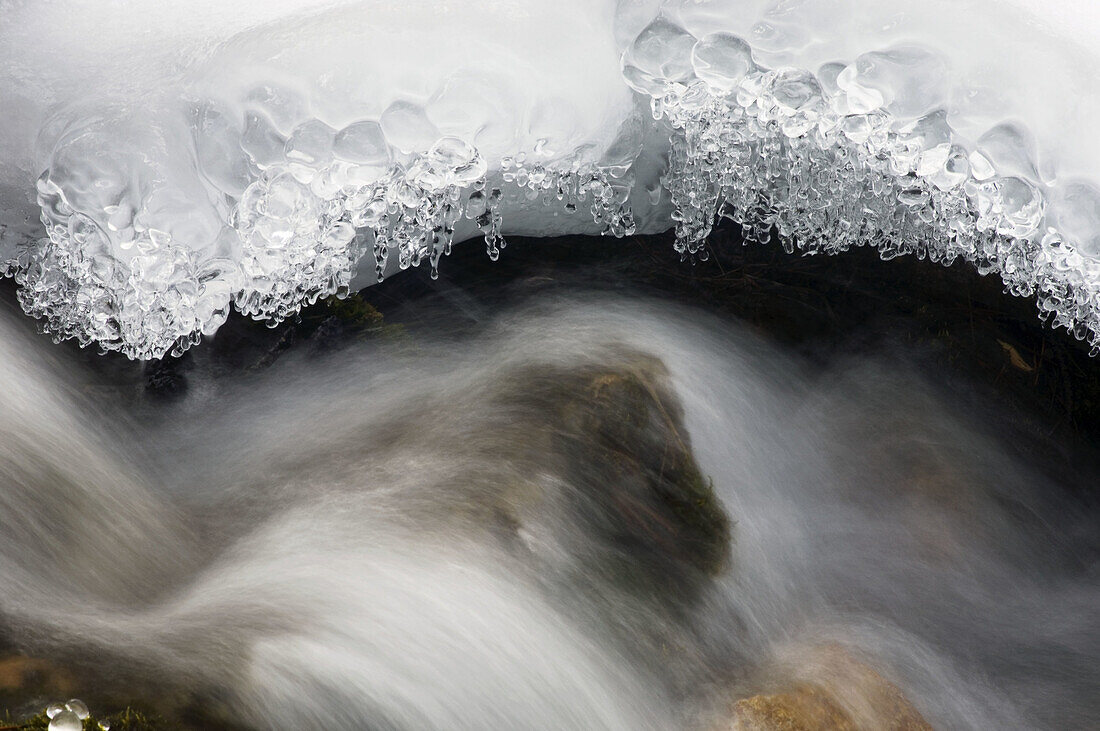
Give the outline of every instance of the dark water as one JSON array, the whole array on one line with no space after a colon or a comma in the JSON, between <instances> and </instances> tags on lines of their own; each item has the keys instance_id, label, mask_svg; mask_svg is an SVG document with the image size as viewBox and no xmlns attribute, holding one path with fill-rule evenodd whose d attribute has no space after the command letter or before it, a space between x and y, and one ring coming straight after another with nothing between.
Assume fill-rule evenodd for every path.
<instances>
[{"instance_id":1,"label":"dark water","mask_svg":"<svg viewBox=\"0 0 1100 731\"><path fill-rule=\"evenodd\" d=\"M1070 344L1041 364L1027 340L1055 338L1033 327L982 317L983 305L969 301L971 348L947 336L908 337L955 321L954 305L934 302L932 312L875 306L858 271L773 270L748 260L697 270L645 265L652 250L589 264L573 242L568 265L512 250L497 274L465 259L439 284L415 277L365 294L378 309L320 310L275 333L235 325L181 362L146 368L77 358L4 320L0 351L0 610L10 647L69 669L79 694L94 703L139 702L198 727L323 728L697 728L721 722L735 699L821 676L822 658L843 652L894 684L935 728L1089 728L1100 717L1099 530L1088 432L1073 427L1089 407L1046 398L1067 382L1086 394L1090 380L1066 374L1079 358ZM875 723L857 681L831 688L863 728ZM1033 370L1015 365L1002 340Z\"/></svg>"}]
</instances>

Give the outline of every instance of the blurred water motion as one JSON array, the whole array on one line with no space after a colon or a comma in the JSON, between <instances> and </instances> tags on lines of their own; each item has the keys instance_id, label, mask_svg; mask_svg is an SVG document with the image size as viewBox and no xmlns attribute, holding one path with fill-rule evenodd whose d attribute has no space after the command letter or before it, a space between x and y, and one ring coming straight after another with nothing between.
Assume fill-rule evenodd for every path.
<instances>
[{"instance_id":1,"label":"blurred water motion","mask_svg":"<svg viewBox=\"0 0 1100 731\"><path fill-rule=\"evenodd\" d=\"M837 727L1077 728L1100 717L1096 510L1029 464L997 435L998 411L965 409L931 378L884 355L821 368L783 353L733 324L677 305L620 296L572 296L501 309L470 338L420 332L410 341L357 346L326 357L289 354L259 375L193 383L188 395L140 417L70 389L72 373L49 361L50 345L24 337L5 321L0 337L0 614L9 647L64 667L93 709L95 696L140 699L168 715L203 709L196 727L319 728L731 728L786 707Z\"/></svg>"}]
</instances>

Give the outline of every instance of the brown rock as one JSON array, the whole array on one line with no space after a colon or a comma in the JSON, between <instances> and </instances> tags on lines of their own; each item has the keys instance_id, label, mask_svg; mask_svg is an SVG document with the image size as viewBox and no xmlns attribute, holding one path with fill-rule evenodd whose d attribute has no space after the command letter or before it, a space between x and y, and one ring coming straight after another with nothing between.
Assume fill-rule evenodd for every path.
<instances>
[{"instance_id":1,"label":"brown rock","mask_svg":"<svg viewBox=\"0 0 1100 731\"><path fill-rule=\"evenodd\" d=\"M857 728L849 715L831 697L815 686L805 685L788 692L770 695L759 695L738 701L734 707L734 716L731 728L735 731L853 731Z\"/></svg>"},{"instance_id":2,"label":"brown rock","mask_svg":"<svg viewBox=\"0 0 1100 731\"><path fill-rule=\"evenodd\" d=\"M787 678L788 687L771 693L764 693L734 702L731 720L716 727L733 731L865 731L928 731L932 728L899 688L866 663L839 645L828 645L797 653L798 660L783 662L783 673Z\"/></svg>"},{"instance_id":3,"label":"brown rock","mask_svg":"<svg viewBox=\"0 0 1100 731\"><path fill-rule=\"evenodd\" d=\"M75 688L75 680L65 671L56 667L47 661L20 655L0 659L0 691L15 691L30 688L38 688L58 691L64 695Z\"/></svg>"}]
</instances>

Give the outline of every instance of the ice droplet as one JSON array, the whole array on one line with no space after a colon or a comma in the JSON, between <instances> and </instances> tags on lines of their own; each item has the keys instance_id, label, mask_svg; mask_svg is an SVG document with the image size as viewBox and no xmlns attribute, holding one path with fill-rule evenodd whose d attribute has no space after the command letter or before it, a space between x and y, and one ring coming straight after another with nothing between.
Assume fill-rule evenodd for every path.
<instances>
[{"instance_id":1,"label":"ice droplet","mask_svg":"<svg viewBox=\"0 0 1100 731\"><path fill-rule=\"evenodd\" d=\"M75 713L69 710L63 710L51 719L48 727L49 731L82 731L83 725L80 717Z\"/></svg>"},{"instance_id":2,"label":"ice droplet","mask_svg":"<svg viewBox=\"0 0 1100 731\"><path fill-rule=\"evenodd\" d=\"M333 143L333 151L336 156L349 162L387 167L393 159L380 123L373 121L361 121L350 124L336 134Z\"/></svg>"},{"instance_id":3,"label":"ice droplet","mask_svg":"<svg viewBox=\"0 0 1100 731\"><path fill-rule=\"evenodd\" d=\"M84 702L78 699L70 699L66 704L66 708L74 713L82 720L88 718L90 714L88 707Z\"/></svg>"},{"instance_id":4,"label":"ice droplet","mask_svg":"<svg viewBox=\"0 0 1100 731\"><path fill-rule=\"evenodd\" d=\"M655 95L653 91L660 91L667 82L682 82L691 78L694 73L692 65L692 50L696 42L695 37L662 15L658 17L641 31L622 58L623 74L628 83L638 91Z\"/></svg>"},{"instance_id":5,"label":"ice droplet","mask_svg":"<svg viewBox=\"0 0 1100 731\"><path fill-rule=\"evenodd\" d=\"M698 41L692 49L691 59L695 75L717 91L732 91L745 76L756 68L752 58L751 48L745 40L738 36L729 33L720 32L707 35Z\"/></svg>"},{"instance_id":6,"label":"ice droplet","mask_svg":"<svg viewBox=\"0 0 1100 731\"><path fill-rule=\"evenodd\" d=\"M387 141L403 153L411 153L423 151L441 136L439 131L429 119L422 106L406 101L397 101L390 105L383 113L380 120L380 125Z\"/></svg>"}]
</instances>

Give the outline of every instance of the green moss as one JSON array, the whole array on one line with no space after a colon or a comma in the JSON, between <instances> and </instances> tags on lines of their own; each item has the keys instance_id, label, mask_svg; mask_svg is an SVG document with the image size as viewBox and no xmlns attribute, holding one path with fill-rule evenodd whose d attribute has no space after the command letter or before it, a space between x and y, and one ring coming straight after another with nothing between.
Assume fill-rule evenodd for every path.
<instances>
[{"instance_id":1,"label":"green moss","mask_svg":"<svg viewBox=\"0 0 1100 731\"><path fill-rule=\"evenodd\" d=\"M386 323L383 315L359 294L352 294L342 298L333 296L320 301L315 305L303 311L298 328L308 335L322 334L326 330L338 330L342 336L358 339L365 337L381 337L385 338L402 337L406 335L403 325Z\"/></svg>"},{"instance_id":2,"label":"green moss","mask_svg":"<svg viewBox=\"0 0 1100 731\"><path fill-rule=\"evenodd\" d=\"M387 323L382 313L359 294L352 294L342 298L334 296L323 299L305 308L297 315L273 327L264 322L237 315L231 316L218 332L210 346L218 369L256 371L265 369L292 350L312 352L337 350L352 343L374 340L396 341L399 345L408 342L404 325ZM185 366L186 355L181 359L170 359L164 364L175 373Z\"/></svg>"},{"instance_id":3,"label":"green moss","mask_svg":"<svg viewBox=\"0 0 1100 731\"><path fill-rule=\"evenodd\" d=\"M335 317L347 326L362 330L381 329L384 324L384 319L381 313L357 294L341 298L334 296L321 300L316 314L320 316Z\"/></svg>"},{"instance_id":4,"label":"green moss","mask_svg":"<svg viewBox=\"0 0 1100 731\"><path fill-rule=\"evenodd\" d=\"M100 723L109 723L110 731L157 731L177 727L162 719L150 714L128 707L122 711L98 717L91 716L83 721L83 731L101 731ZM0 727L0 729L17 729L21 731L48 731L50 720L44 711L19 723L12 723Z\"/></svg>"}]
</instances>

